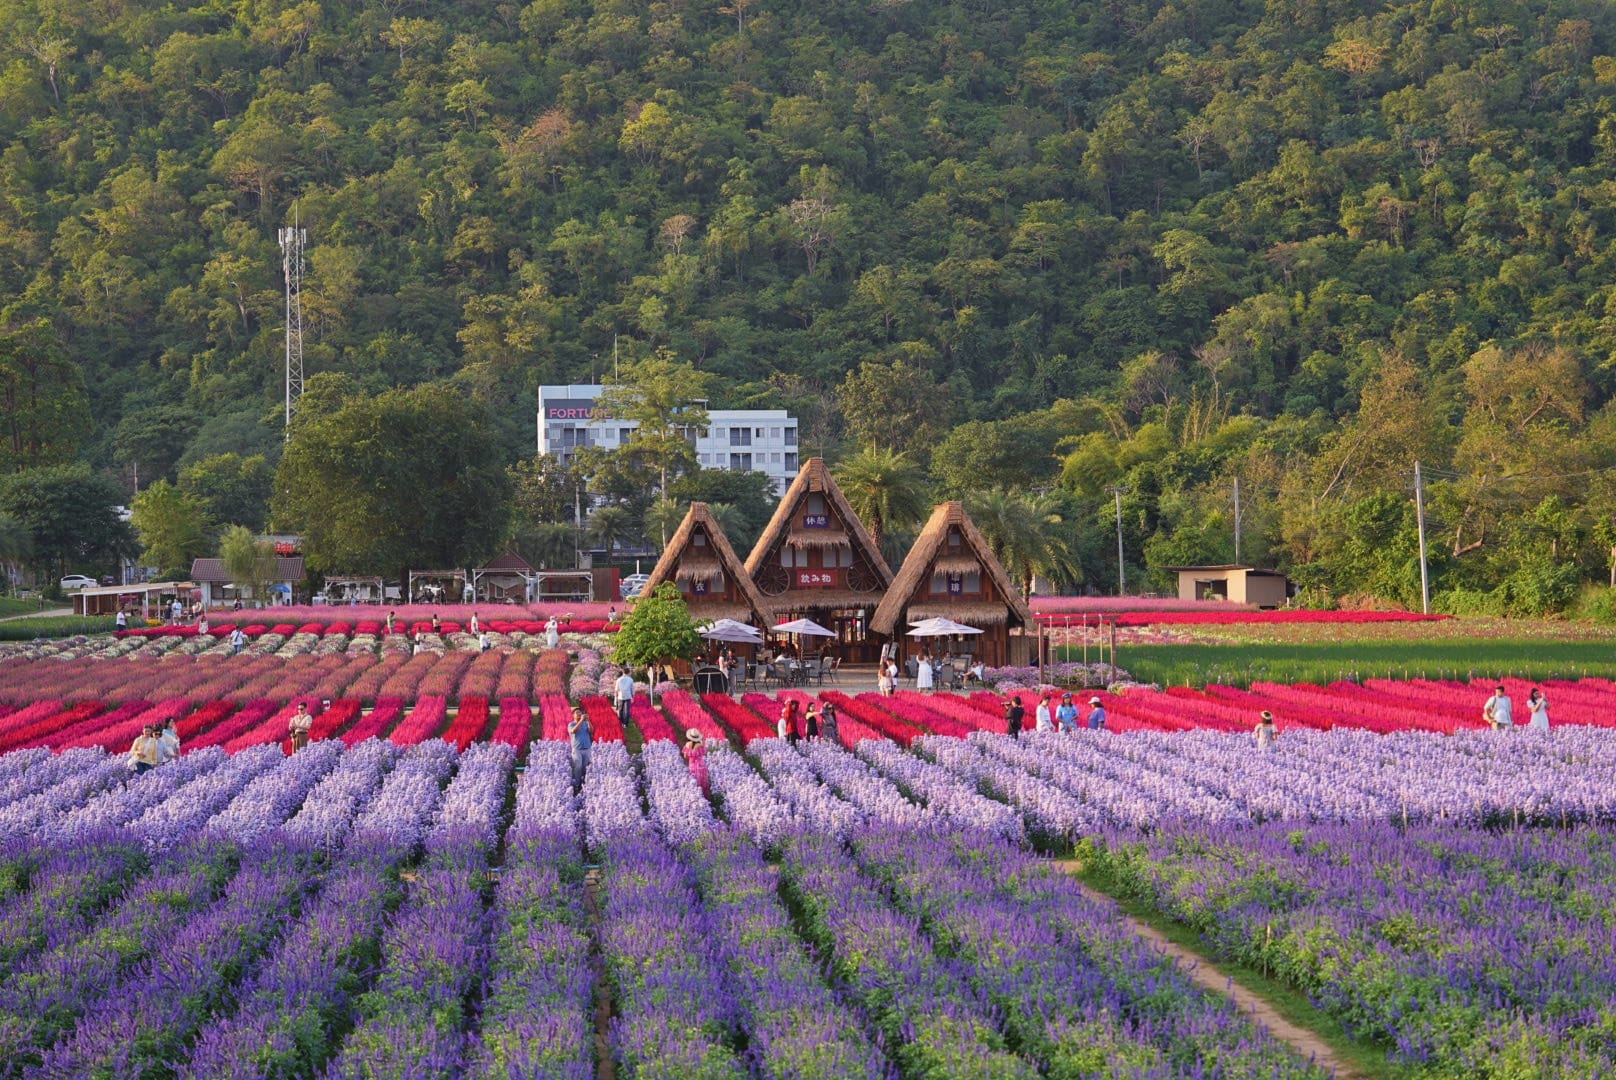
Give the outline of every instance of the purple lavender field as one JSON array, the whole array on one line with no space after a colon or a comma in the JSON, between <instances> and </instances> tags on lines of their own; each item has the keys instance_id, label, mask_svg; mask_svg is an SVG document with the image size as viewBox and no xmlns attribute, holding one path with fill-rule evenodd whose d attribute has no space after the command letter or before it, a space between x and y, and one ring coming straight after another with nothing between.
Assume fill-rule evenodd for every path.
<instances>
[{"instance_id":1,"label":"purple lavender field","mask_svg":"<svg viewBox=\"0 0 1616 1080\"><path fill-rule=\"evenodd\" d=\"M523 770L510 746L323 742L289 758L273 745L233 755L206 749L138 777L99 750L0 755L0 1075L30 1077L594 1077L603 1062L625 1077L1321 1078L1327 1075L1185 974L1046 857L1076 847L1121 889L1201 929L1213 950L1276 971L1386 1050L1408 1076L1569 1077L1612 1073L1613 909L1612 752L1582 732L1562 731L1549 743L1412 736L1359 746L1336 735L1302 736L1259 758L1228 736L1030 736L862 743L856 754L831 745L755 741L744 756L712 743L709 798L672 744L600 744L576 792L564 743L536 743Z\"/></svg>"}]
</instances>

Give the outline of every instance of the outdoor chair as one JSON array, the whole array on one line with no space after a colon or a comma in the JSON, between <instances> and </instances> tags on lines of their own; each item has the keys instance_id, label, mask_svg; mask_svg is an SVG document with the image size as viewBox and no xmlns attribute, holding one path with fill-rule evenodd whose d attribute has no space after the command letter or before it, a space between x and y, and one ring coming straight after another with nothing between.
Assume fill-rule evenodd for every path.
<instances>
[{"instance_id":1,"label":"outdoor chair","mask_svg":"<svg viewBox=\"0 0 1616 1080\"><path fill-rule=\"evenodd\" d=\"M817 683L822 683L824 659L817 658L810 661L805 662L801 670L801 679L804 684L811 680Z\"/></svg>"}]
</instances>

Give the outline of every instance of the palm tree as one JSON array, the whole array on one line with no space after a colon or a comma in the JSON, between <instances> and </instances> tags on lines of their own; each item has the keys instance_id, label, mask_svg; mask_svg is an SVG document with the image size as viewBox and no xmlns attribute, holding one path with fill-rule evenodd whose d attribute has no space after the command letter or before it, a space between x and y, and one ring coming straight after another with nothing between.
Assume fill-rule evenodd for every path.
<instances>
[{"instance_id":1,"label":"palm tree","mask_svg":"<svg viewBox=\"0 0 1616 1080\"><path fill-rule=\"evenodd\" d=\"M675 499L659 498L650 504L643 513L643 530L647 540L657 539L659 549L666 546L670 534L677 528L687 512L687 506Z\"/></svg>"},{"instance_id":2,"label":"palm tree","mask_svg":"<svg viewBox=\"0 0 1616 1080\"><path fill-rule=\"evenodd\" d=\"M528 528L519 529L514 537L514 545L519 554L533 566L542 569L561 569L575 566L577 557L577 533L573 524L561 522L544 522Z\"/></svg>"},{"instance_id":3,"label":"palm tree","mask_svg":"<svg viewBox=\"0 0 1616 1080\"><path fill-rule=\"evenodd\" d=\"M920 522L930 505L925 476L919 465L905 452L871 446L856 453L840 462L834 469L835 478L848 502L867 528L878 549L884 534L890 530L910 527Z\"/></svg>"},{"instance_id":4,"label":"palm tree","mask_svg":"<svg viewBox=\"0 0 1616 1080\"><path fill-rule=\"evenodd\" d=\"M9 515L0 514L0 568L6 572L1 583L9 587L12 581L12 572L15 567L25 561L32 553L33 546L31 534L21 521Z\"/></svg>"},{"instance_id":5,"label":"palm tree","mask_svg":"<svg viewBox=\"0 0 1616 1080\"><path fill-rule=\"evenodd\" d=\"M980 493L967 500L967 509L995 556L1020 586L1024 598L1030 597L1035 576L1043 575L1063 584L1071 584L1081 580L1081 569L1075 557L1072 544L1072 525L1067 518L1067 508L1059 495L1052 493L1034 495L994 489Z\"/></svg>"},{"instance_id":6,"label":"palm tree","mask_svg":"<svg viewBox=\"0 0 1616 1080\"><path fill-rule=\"evenodd\" d=\"M630 516L627 510L620 506L608 505L596 509L589 520L589 528L592 538L607 549L609 558L614 556L617 544L630 535Z\"/></svg>"},{"instance_id":7,"label":"palm tree","mask_svg":"<svg viewBox=\"0 0 1616 1080\"><path fill-rule=\"evenodd\" d=\"M746 522L740 510L732 503L711 503L709 509L713 518L732 545L740 541L740 533L745 530Z\"/></svg>"}]
</instances>

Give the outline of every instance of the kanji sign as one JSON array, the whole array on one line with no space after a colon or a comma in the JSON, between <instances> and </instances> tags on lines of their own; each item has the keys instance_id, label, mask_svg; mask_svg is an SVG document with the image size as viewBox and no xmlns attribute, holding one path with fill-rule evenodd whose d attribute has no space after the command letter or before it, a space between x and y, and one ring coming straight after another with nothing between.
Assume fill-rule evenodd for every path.
<instances>
[{"instance_id":1,"label":"kanji sign","mask_svg":"<svg viewBox=\"0 0 1616 1080\"><path fill-rule=\"evenodd\" d=\"M795 576L796 586L800 588L828 588L835 587L837 583L837 572L833 570L797 570Z\"/></svg>"},{"instance_id":2,"label":"kanji sign","mask_svg":"<svg viewBox=\"0 0 1616 1080\"><path fill-rule=\"evenodd\" d=\"M827 514L811 514L804 514L803 521L803 528L829 528L830 520Z\"/></svg>"}]
</instances>

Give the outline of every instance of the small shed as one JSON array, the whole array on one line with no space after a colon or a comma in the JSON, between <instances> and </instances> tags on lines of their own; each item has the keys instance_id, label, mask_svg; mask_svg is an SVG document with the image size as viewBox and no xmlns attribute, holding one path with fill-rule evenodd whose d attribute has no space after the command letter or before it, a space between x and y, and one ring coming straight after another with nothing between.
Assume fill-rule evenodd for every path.
<instances>
[{"instance_id":1,"label":"small shed","mask_svg":"<svg viewBox=\"0 0 1616 1080\"><path fill-rule=\"evenodd\" d=\"M419 604L448 604L465 602L471 599L468 595L468 575L462 569L410 571L407 578L408 594L408 603Z\"/></svg>"},{"instance_id":2,"label":"small shed","mask_svg":"<svg viewBox=\"0 0 1616 1080\"><path fill-rule=\"evenodd\" d=\"M74 614L84 616L111 616L122 610L129 612L139 611L143 617L164 616L171 601L177 597L187 608L198 599L198 586L192 582L164 582L91 587L75 592L71 598Z\"/></svg>"},{"instance_id":3,"label":"small shed","mask_svg":"<svg viewBox=\"0 0 1616 1080\"><path fill-rule=\"evenodd\" d=\"M526 603L537 593L539 576L531 564L513 551L508 550L484 566L471 570L471 582L477 602L506 603Z\"/></svg>"},{"instance_id":4,"label":"small shed","mask_svg":"<svg viewBox=\"0 0 1616 1080\"><path fill-rule=\"evenodd\" d=\"M238 599L265 602L278 595L282 603L289 603L302 589L307 574L302 556L276 556L274 577L268 584L265 596L253 597L250 588L238 589L219 558L200 558L193 560L191 579L200 588L202 606L213 607L227 605Z\"/></svg>"},{"instance_id":5,"label":"small shed","mask_svg":"<svg viewBox=\"0 0 1616 1080\"><path fill-rule=\"evenodd\" d=\"M1234 564L1201 566L1169 566L1162 569L1178 574L1178 598L1185 601L1222 600L1265 608L1276 608L1284 605L1291 595L1289 578L1279 571Z\"/></svg>"}]
</instances>

